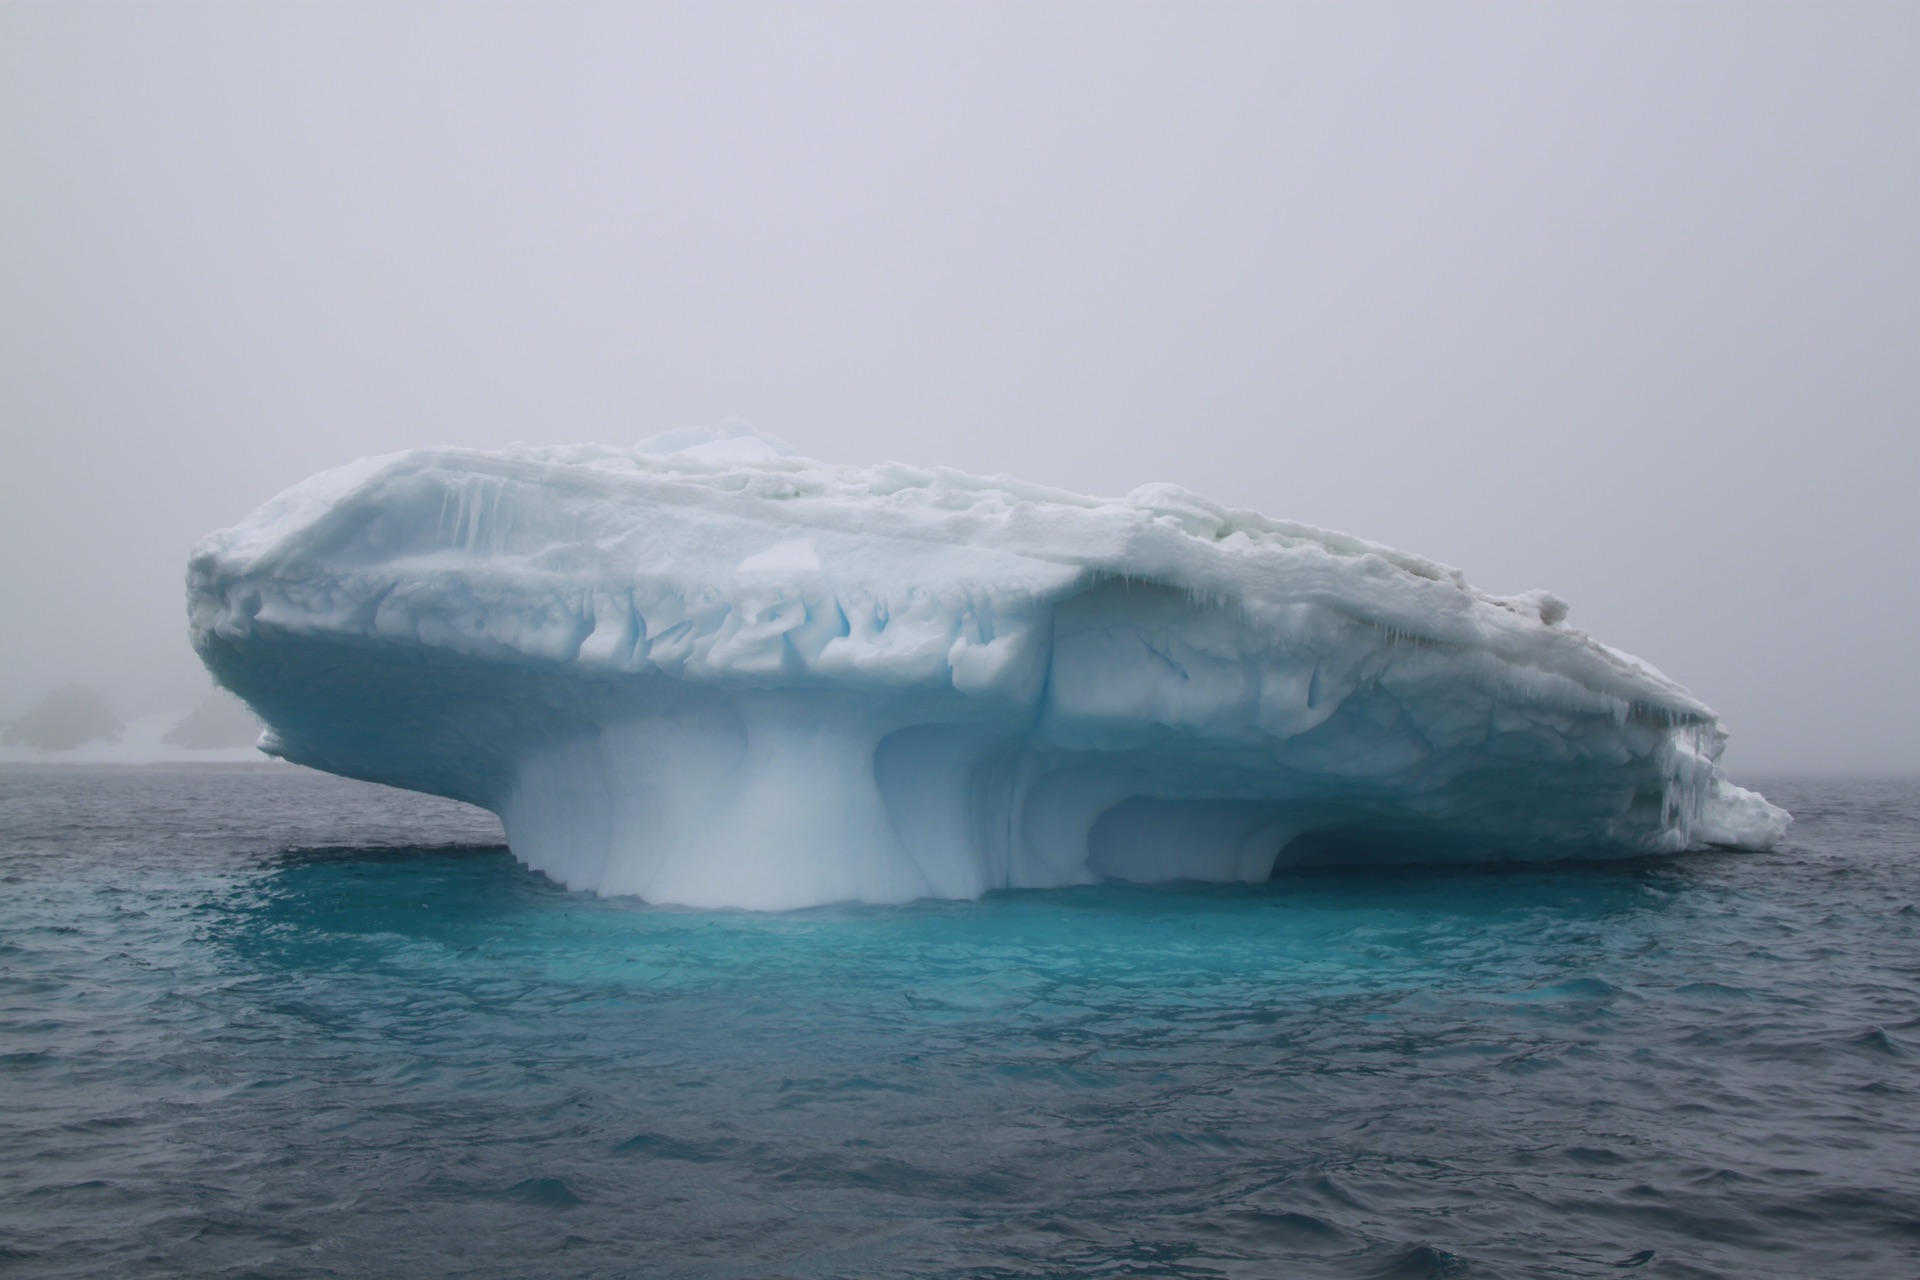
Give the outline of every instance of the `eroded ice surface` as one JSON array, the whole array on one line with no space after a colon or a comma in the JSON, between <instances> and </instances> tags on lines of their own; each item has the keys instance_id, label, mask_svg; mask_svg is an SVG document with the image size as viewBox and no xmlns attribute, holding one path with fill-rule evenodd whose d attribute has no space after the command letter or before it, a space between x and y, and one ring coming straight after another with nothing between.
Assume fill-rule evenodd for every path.
<instances>
[{"instance_id":1,"label":"eroded ice surface","mask_svg":"<svg viewBox=\"0 0 1920 1280\"><path fill-rule=\"evenodd\" d=\"M1565 605L1545 592L1490 598L1449 568L1369 542L1222 507L1171 485L1149 485L1113 501L937 469L825 465L738 431L672 433L631 448L428 449L363 461L311 478L197 547L188 570L192 639L209 668L269 723L266 750L320 769L466 800L499 813L517 856L569 886L692 905L785 908L841 900L894 901L1099 878L1264 880L1279 863L1635 855L1708 843L1763 848L1783 832L1788 815L1727 781L1715 762L1724 738L1711 711L1653 669L1564 625Z\"/></svg>"}]
</instances>

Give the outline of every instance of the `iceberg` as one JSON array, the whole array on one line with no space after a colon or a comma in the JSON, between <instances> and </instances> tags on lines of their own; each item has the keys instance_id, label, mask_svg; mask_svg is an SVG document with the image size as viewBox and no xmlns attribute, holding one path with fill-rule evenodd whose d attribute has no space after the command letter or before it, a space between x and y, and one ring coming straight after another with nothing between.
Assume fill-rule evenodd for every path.
<instances>
[{"instance_id":1,"label":"iceberg","mask_svg":"<svg viewBox=\"0 0 1920 1280\"><path fill-rule=\"evenodd\" d=\"M1457 570L1357 538L1233 509L1162 483L1110 500L930 467L828 465L741 427L668 433L637 445L423 449L360 461L300 483L194 549L187 572L191 639L210 672L264 720L263 751L317 769L463 800L498 813L515 855L566 886L690 906L783 909L847 900L883 903L1117 879L1253 881L1294 866L1639 856L1710 845L1764 849L1782 836L1789 815L1730 782L1717 762L1726 736L1710 710L1655 669L1566 625L1567 605L1545 591L1501 598L1474 590Z\"/></svg>"}]
</instances>

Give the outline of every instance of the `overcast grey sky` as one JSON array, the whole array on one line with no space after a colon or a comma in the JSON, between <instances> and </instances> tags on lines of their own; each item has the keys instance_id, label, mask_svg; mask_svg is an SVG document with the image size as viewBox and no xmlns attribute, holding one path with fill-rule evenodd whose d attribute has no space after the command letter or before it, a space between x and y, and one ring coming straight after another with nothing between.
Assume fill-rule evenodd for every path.
<instances>
[{"instance_id":1,"label":"overcast grey sky","mask_svg":"<svg viewBox=\"0 0 1920 1280\"><path fill-rule=\"evenodd\" d=\"M184 638L182 571L191 543L316 469L414 445L632 439L737 414L826 459L936 462L1109 494L1162 478L1238 505L1355 532L1450 562L1493 591L1549 587L1573 602L1571 622L1662 667L1723 713L1733 768L1920 768L1920 606L1911 582L1920 524L1920 5L687 4L411 4L0 4L0 717L68 679L94 682L125 714L191 701L205 685Z\"/></svg>"}]
</instances>

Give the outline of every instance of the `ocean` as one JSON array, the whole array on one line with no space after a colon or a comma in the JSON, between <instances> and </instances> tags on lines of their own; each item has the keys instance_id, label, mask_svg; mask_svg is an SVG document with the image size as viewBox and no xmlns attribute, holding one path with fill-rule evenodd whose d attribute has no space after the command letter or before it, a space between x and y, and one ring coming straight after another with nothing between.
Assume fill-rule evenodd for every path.
<instances>
[{"instance_id":1,"label":"ocean","mask_svg":"<svg viewBox=\"0 0 1920 1280\"><path fill-rule=\"evenodd\" d=\"M1906 1277L1920 1264L1920 779L1760 778L1799 821L1775 853L1701 853L1629 864L1289 875L1256 886L1101 886L771 915L659 908L561 890L513 861L491 816L442 801L283 768L0 769L0 1274L42 1277L1564 1277Z\"/></svg>"}]
</instances>

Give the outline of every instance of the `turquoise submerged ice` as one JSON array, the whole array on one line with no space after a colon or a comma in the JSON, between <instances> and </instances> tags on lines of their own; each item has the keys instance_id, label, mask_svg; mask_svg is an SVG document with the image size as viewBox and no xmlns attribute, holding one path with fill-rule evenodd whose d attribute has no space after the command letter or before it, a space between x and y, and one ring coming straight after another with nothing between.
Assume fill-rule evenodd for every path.
<instances>
[{"instance_id":1,"label":"turquoise submerged ice","mask_svg":"<svg viewBox=\"0 0 1920 1280\"><path fill-rule=\"evenodd\" d=\"M1711 844L1762 849L1782 834L1788 815L1728 781L1716 762L1725 736L1711 711L1653 669L1565 625L1566 605L1544 592L1493 598L1447 567L1354 538L1221 507L1176 487L1152 484L1114 501L938 469L838 466L794 456L763 436L690 432L619 448L428 449L362 461L308 480L197 547L188 572L193 641L209 669L267 721L266 750L323 770L469 801L499 813L517 856L567 886L696 906L783 909L843 900L893 902L1097 880L1265 880L1279 864L1628 856Z\"/></svg>"}]
</instances>

